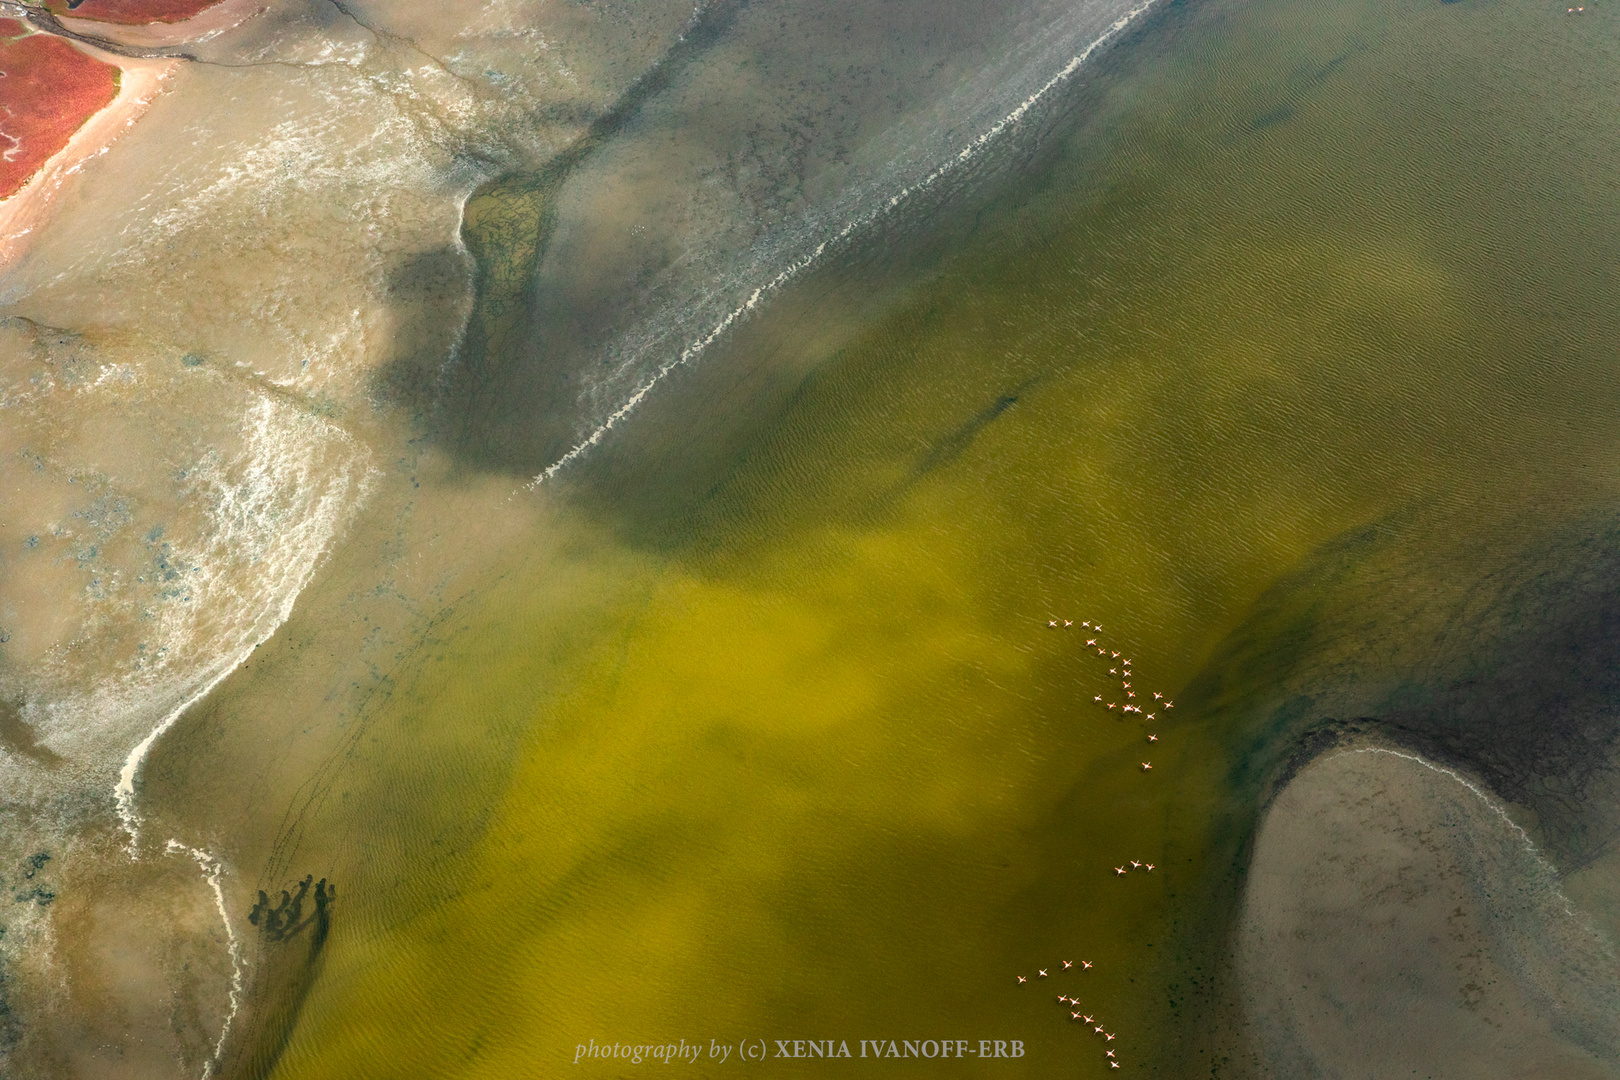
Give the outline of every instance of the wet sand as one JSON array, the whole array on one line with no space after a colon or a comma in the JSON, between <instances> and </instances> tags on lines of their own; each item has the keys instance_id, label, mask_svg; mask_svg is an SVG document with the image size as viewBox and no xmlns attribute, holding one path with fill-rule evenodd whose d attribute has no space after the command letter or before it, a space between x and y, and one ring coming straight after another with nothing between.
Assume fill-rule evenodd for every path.
<instances>
[{"instance_id":1,"label":"wet sand","mask_svg":"<svg viewBox=\"0 0 1620 1080\"><path fill-rule=\"evenodd\" d=\"M1236 968L1249 1030L1269 1074L1282 1077L1514 1077L1605 1078L1620 1075L1620 996L1611 947L1561 892L1553 869L1535 852L1523 830L1460 775L1401 752L1366 747L1332 753L1304 768L1274 801L1259 829L1236 941Z\"/></svg>"}]
</instances>

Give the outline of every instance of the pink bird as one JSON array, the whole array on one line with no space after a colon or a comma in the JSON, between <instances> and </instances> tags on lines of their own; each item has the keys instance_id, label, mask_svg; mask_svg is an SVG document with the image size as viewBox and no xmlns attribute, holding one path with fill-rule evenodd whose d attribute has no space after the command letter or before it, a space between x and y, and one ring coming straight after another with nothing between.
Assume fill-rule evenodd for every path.
<instances>
[{"instance_id":1,"label":"pink bird","mask_svg":"<svg viewBox=\"0 0 1620 1080\"><path fill-rule=\"evenodd\" d=\"M1150 771L1153 767L1150 762L1142 762L1141 765L1143 771Z\"/></svg>"},{"instance_id":2,"label":"pink bird","mask_svg":"<svg viewBox=\"0 0 1620 1080\"><path fill-rule=\"evenodd\" d=\"M1154 868L1154 864L1144 864L1146 872L1151 872Z\"/></svg>"},{"instance_id":3,"label":"pink bird","mask_svg":"<svg viewBox=\"0 0 1620 1080\"><path fill-rule=\"evenodd\" d=\"M1104 1033L1104 1029L1099 1025L1094 1027L1094 1031L1099 1034Z\"/></svg>"},{"instance_id":4,"label":"pink bird","mask_svg":"<svg viewBox=\"0 0 1620 1080\"><path fill-rule=\"evenodd\" d=\"M1105 1033L1105 1038L1108 1042L1114 1040L1115 1036L1113 1033Z\"/></svg>"},{"instance_id":5,"label":"pink bird","mask_svg":"<svg viewBox=\"0 0 1620 1080\"><path fill-rule=\"evenodd\" d=\"M1057 628L1059 624L1057 620L1051 619L1048 623L1049 628Z\"/></svg>"},{"instance_id":6,"label":"pink bird","mask_svg":"<svg viewBox=\"0 0 1620 1080\"><path fill-rule=\"evenodd\" d=\"M1110 1060L1109 1063L1112 1068L1116 1069L1121 1068L1117 1060Z\"/></svg>"},{"instance_id":7,"label":"pink bird","mask_svg":"<svg viewBox=\"0 0 1620 1080\"><path fill-rule=\"evenodd\" d=\"M1025 976L1021 975L1016 976L1018 984L1023 984L1027 981Z\"/></svg>"},{"instance_id":8,"label":"pink bird","mask_svg":"<svg viewBox=\"0 0 1620 1080\"><path fill-rule=\"evenodd\" d=\"M1093 966L1091 961L1082 961L1083 969L1089 969Z\"/></svg>"},{"instance_id":9,"label":"pink bird","mask_svg":"<svg viewBox=\"0 0 1620 1080\"><path fill-rule=\"evenodd\" d=\"M1089 646L1095 646L1097 642L1096 643L1096 639L1088 639L1086 643Z\"/></svg>"},{"instance_id":10,"label":"pink bird","mask_svg":"<svg viewBox=\"0 0 1620 1080\"><path fill-rule=\"evenodd\" d=\"M1093 1019L1091 1016L1082 1016L1081 1018L1084 1022L1088 1023L1092 1023Z\"/></svg>"},{"instance_id":11,"label":"pink bird","mask_svg":"<svg viewBox=\"0 0 1620 1080\"><path fill-rule=\"evenodd\" d=\"M1127 871L1121 866L1115 868L1116 874L1121 876L1125 875Z\"/></svg>"},{"instance_id":12,"label":"pink bird","mask_svg":"<svg viewBox=\"0 0 1620 1080\"><path fill-rule=\"evenodd\" d=\"M1073 966L1073 962L1066 960L1062 961L1065 971Z\"/></svg>"},{"instance_id":13,"label":"pink bird","mask_svg":"<svg viewBox=\"0 0 1620 1080\"><path fill-rule=\"evenodd\" d=\"M1076 1011L1071 1013L1071 1017L1077 1020L1081 1018L1081 1014Z\"/></svg>"},{"instance_id":14,"label":"pink bird","mask_svg":"<svg viewBox=\"0 0 1620 1080\"><path fill-rule=\"evenodd\" d=\"M1039 977L1043 978L1048 977L1048 971L1045 969L1039 969L1038 973Z\"/></svg>"},{"instance_id":15,"label":"pink bird","mask_svg":"<svg viewBox=\"0 0 1620 1080\"><path fill-rule=\"evenodd\" d=\"M1163 696L1162 693L1155 692L1153 696L1154 696L1155 700L1162 700Z\"/></svg>"},{"instance_id":16,"label":"pink bird","mask_svg":"<svg viewBox=\"0 0 1620 1080\"><path fill-rule=\"evenodd\" d=\"M1111 1050L1106 1051L1107 1057L1111 1059L1115 1057L1115 1053Z\"/></svg>"},{"instance_id":17,"label":"pink bird","mask_svg":"<svg viewBox=\"0 0 1620 1080\"><path fill-rule=\"evenodd\" d=\"M1159 740L1156 734L1148 734L1148 742L1155 742ZM1152 719L1151 715L1147 718Z\"/></svg>"}]
</instances>

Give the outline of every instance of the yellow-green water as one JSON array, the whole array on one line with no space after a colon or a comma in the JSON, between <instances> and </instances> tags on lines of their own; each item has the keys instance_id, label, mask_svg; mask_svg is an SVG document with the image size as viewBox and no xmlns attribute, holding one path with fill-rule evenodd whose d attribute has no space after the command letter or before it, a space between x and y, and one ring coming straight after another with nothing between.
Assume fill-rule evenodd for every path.
<instances>
[{"instance_id":1,"label":"yellow-green water","mask_svg":"<svg viewBox=\"0 0 1620 1080\"><path fill-rule=\"evenodd\" d=\"M1134 660L1136 688L1179 694L1267 588L1332 539L1369 522L1419 520L1404 542L1438 551L1460 532L1487 546L1534 518L1551 528L1613 505L1618 327L1610 256L1620 248L1613 20L1505 4L1218 2L1166 10L1094 74L1021 173L998 180L943 257L830 269L738 336L552 499L533 565L519 555L378 717L380 782L355 784L340 916L278 1077L559 1075L583 1044L701 1044L696 1072L1090 1075L1105 1068L1100 1046L1053 999L1073 991L1111 1031L1126 1067L1171 1076L1210 1073L1193 1053L1220 951L1218 888L1259 789L1236 780L1247 720L1189 699L1148 730L1092 704L1110 686L1104 661L1082 649L1084 619ZM776 1039L1021 1039L1020 1060L834 1062L775 1060ZM883 309L825 354L792 353L817 309L878 292ZM413 876L461 799L493 799L486 828ZM501 766L455 749L493 728L515 733ZM617 1060L577 1068L620 1076L665 1065ZM738 1040L763 1040L771 1061L737 1062ZM1094 970L1033 977L1065 959L1094 961ZM1158 866L1120 879L1109 868L1134 857ZM1423 551L1395 551L1392 574L1424 563ZM1464 588L1412 570L1411 589Z\"/></svg>"}]
</instances>

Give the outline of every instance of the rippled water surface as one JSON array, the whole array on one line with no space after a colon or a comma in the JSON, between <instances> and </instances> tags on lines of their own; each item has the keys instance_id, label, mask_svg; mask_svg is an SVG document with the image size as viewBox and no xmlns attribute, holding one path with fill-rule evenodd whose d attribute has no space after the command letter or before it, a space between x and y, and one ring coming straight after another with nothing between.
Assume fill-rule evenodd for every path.
<instances>
[{"instance_id":1,"label":"rippled water surface","mask_svg":"<svg viewBox=\"0 0 1620 1080\"><path fill-rule=\"evenodd\" d=\"M756 214L719 228L681 142L634 141L767 53L764 23L705 27L656 84L601 122L489 171L423 158L474 193L460 247L417 182L420 257L384 286L446 316L398 323L440 345L391 358L361 396L332 385L328 410L299 413L368 493L283 627L157 744L139 794L146 830L220 853L227 904L244 936L255 896L311 874L337 884L330 931L306 966L307 941L252 940L258 978L222 1063L244 1075L528 1077L578 1068L615 1076L656 1065L589 1058L590 1044L700 1044L695 1072L1085 1075L1106 1070L1104 1042L1055 999L1074 994L1127 1069L1179 1077L1258 1067L1234 1031L1226 938L1254 816L1311 723L1379 717L1477 767L1533 829L1602 933L1617 933L1607 772L1561 785L1573 761L1612 754L1604 597L1611 595L1620 340L1612 253L1620 248L1613 19L1521 4L1209 2L1154 8L962 168L833 243L561 470L530 485L690 341L849 218L844 201L757 187ZM858 1061L868 1040L1017 1040L1017 1059ZM1514 719L1578 697L1589 690L1577 743ZM851 1062L776 1058L776 1039L847 1040ZM1546 678L1504 668L1502 657L1562 632ZM682 318L659 323L704 258L725 269ZM736 231L811 207L803 232ZM1122 716L1118 672L1127 656L1142 715ZM961 148L989 125L975 116L940 140ZM264 313L268 326L298 327L291 300ZM1477 731L1519 748L1490 760ZM434 366L466 316L452 364ZM769 1061L737 1061L758 1040Z\"/></svg>"}]
</instances>

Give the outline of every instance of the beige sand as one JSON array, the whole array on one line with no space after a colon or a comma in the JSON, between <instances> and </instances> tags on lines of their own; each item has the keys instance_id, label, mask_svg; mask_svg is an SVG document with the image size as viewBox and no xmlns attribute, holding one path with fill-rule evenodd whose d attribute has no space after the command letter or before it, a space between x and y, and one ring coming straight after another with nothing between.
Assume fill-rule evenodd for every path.
<instances>
[{"instance_id":1,"label":"beige sand","mask_svg":"<svg viewBox=\"0 0 1620 1080\"><path fill-rule=\"evenodd\" d=\"M1367 748L1330 754L1302 771L1276 799L1259 830L1236 945L1239 983L1252 1038L1271 1074L1289 1077L1558 1078L1566 1080L1620 1076L1620 985L1610 947L1559 890L1553 870L1533 851L1524 833L1462 777L1405 754Z\"/></svg>"},{"instance_id":2,"label":"beige sand","mask_svg":"<svg viewBox=\"0 0 1620 1080\"><path fill-rule=\"evenodd\" d=\"M164 82L182 61L170 59L134 59L115 56L78 43L72 43L87 54L121 69L120 90L112 102L85 122L59 152L46 161L38 173L14 194L0 202L0 270L14 263L24 252L32 236L45 222L52 205L67 179L104 151L134 123L162 89Z\"/></svg>"}]
</instances>

